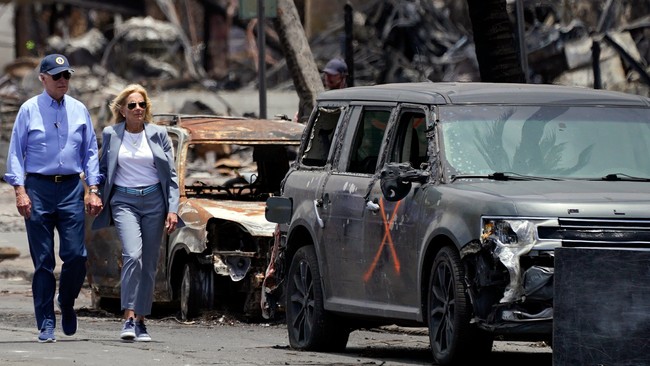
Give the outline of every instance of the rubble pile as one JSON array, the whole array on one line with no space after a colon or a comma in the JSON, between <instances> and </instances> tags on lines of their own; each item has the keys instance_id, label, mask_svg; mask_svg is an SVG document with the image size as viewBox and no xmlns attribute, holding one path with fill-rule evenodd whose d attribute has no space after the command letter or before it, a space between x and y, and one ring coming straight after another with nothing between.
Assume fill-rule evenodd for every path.
<instances>
[{"instance_id":1,"label":"rubble pile","mask_svg":"<svg viewBox=\"0 0 650 366\"><path fill-rule=\"evenodd\" d=\"M100 130L109 118L108 101L128 83L139 82L156 92L172 89L194 89L215 94L226 88L255 87L257 82L255 19L245 22L229 12L229 67L222 80L211 79L199 61L200 47L190 43L171 6L163 10L171 21L156 20L150 17L133 17L116 23L110 34L92 27L85 32L64 38L56 35L47 38L48 52L66 53L76 69L75 79L84 81L71 83L70 94L85 102ZM611 1L572 0L521 0L524 5L525 37L528 66L527 80L532 83L553 83L594 87L598 82L603 88L650 96L650 4L631 0ZM450 0L370 0L353 10L354 62L354 85L431 80L436 81L480 81L466 1ZM18 106L27 98L41 91L35 69L39 59L17 59L0 79L0 141L6 141ZM309 41L317 64L321 69L332 56L343 56L344 25L342 11L332 26ZM291 81L272 22L267 22L267 88L291 88ZM508 0L508 14L516 24L515 0ZM594 78L593 53L599 51L599 76ZM190 103L187 108L197 109L197 105ZM201 108L202 113L211 113L209 109Z\"/></svg>"},{"instance_id":2,"label":"rubble pile","mask_svg":"<svg viewBox=\"0 0 650 366\"><path fill-rule=\"evenodd\" d=\"M599 65L601 70L602 88L650 96L650 4L642 4L636 1L589 1L524 1L525 41L528 58L528 83L550 83L594 87L592 59L592 46L597 43L600 47ZM355 45L354 50L355 86L380 83L421 81L481 81L465 1L438 0L420 1L376 0L363 8L355 9L354 22ZM343 26L342 21L312 40L312 51L321 67L333 55L342 55ZM515 0L508 2L508 13L516 25Z\"/></svg>"}]
</instances>

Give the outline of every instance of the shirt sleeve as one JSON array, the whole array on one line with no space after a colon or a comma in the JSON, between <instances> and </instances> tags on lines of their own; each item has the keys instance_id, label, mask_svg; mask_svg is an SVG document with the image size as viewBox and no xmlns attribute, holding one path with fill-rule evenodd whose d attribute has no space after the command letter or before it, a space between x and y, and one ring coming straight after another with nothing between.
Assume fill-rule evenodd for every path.
<instances>
[{"instance_id":1,"label":"shirt sleeve","mask_svg":"<svg viewBox=\"0 0 650 366\"><path fill-rule=\"evenodd\" d=\"M86 183L90 186L97 185L100 183L98 149L97 141L94 127L87 108L84 107L84 110L86 122L86 126L84 139L84 143L82 147L84 154L81 156L83 157L82 164L84 171Z\"/></svg>"},{"instance_id":2,"label":"shirt sleeve","mask_svg":"<svg viewBox=\"0 0 650 366\"><path fill-rule=\"evenodd\" d=\"M8 151L6 168L8 168L4 176L4 180L12 186L20 186L24 185L25 171L25 157L27 141L28 125L30 110L24 103L20 108L15 120L13 127Z\"/></svg>"}]
</instances>

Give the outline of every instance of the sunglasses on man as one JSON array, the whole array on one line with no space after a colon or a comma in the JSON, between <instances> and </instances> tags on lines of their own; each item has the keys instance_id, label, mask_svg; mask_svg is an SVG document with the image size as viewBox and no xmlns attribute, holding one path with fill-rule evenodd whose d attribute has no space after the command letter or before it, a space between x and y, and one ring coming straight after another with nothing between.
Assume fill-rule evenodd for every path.
<instances>
[{"instance_id":1,"label":"sunglasses on man","mask_svg":"<svg viewBox=\"0 0 650 366\"><path fill-rule=\"evenodd\" d=\"M60 79L62 77L67 80L69 80L71 77L71 73L68 71L65 71L52 75L51 76L54 81L56 81Z\"/></svg>"},{"instance_id":2,"label":"sunglasses on man","mask_svg":"<svg viewBox=\"0 0 650 366\"><path fill-rule=\"evenodd\" d=\"M131 102L127 104L127 108L130 110L133 110L136 106L136 105L140 107L142 109L146 109L147 105L148 104L144 101L136 103L137 102Z\"/></svg>"}]
</instances>

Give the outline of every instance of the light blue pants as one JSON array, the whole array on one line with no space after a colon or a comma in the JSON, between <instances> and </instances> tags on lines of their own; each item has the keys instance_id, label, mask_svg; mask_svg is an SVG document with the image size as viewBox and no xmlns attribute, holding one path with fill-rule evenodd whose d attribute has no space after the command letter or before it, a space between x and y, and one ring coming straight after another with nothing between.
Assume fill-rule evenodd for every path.
<instances>
[{"instance_id":1,"label":"light blue pants","mask_svg":"<svg viewBox=\"0 0 650 366\"><path fill-rule=\"evenodd\" d=\"M160 253L164 224L167 215L163 192L159 189L144 196L134 195L113 190L113 194L110 201L113 219L122 244L122 254L123 264L121 272L121 304L122 310L133 309L137 315L147 316L151 313L157 265Z\"/></svg>"}]
</instances>

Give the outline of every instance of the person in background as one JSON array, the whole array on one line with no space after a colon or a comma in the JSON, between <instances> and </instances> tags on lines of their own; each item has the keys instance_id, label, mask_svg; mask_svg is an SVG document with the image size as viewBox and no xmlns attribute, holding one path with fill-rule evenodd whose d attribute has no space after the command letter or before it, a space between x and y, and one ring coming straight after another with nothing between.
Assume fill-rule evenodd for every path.
<instances>
[{"instance_id":1,"label":"person in background","mask_svg":"<svg viewBox=\"0 0 650 366\"><path fill-rule=\"evenodd\" d=\"M35 269L32 281L32 291L39 342L56 342L54 331L56 323L54 305L55 300L61 312L61 326L64 334L70 336L77 332L77 317L73 306L85 279L87 254L84 240L85 212L96 216L102 209L102 203L98 195L99 175L96 138L89 112L82 102L66 95L73 71L65 55L51 54L44 57L40 64L39 79L45 88L42 93L29 99L21 105L14 124L8 154L5 181L14 186L17 209L25 221L30 253ZM60 274L58 296L56 292L54 233L55 228L60 238L59 256L63 263ZM88 203L84 203L84 187L80 176L82 172L89 187Z\"/></svg>"},{"instance_id":2,"label":"person in background","mask_svg":"<svg viewBox=\"0 0 650 366\"><path fill-rule=\"evenodd\" d=\"M328 62L323 70L325 87L328 89L342 89L347 87L347 82L348 68L346 63L342 59L338 58L334 58L329 61Z\"/></svg>"},{"instance_id":3,"label":"person in background","mask_svg":"<svg viewBox=\"0 0 650 366\"><path fill-rule=\"evenodd\" d=\"M326 89L330 90L335 89L347 88L347 82L348 68L346 63L341 58L334 58L328 61L328 62L323 70L323 83ZM305 110L302 105L299 105L298 110L294 116L292 121L304 123L309 116L310 111Z\"/></svg>"},{"instance_id":4,"label":"person in background","mask_svg":"<svg viewBox=\"0 0 650 366\"><path fill-rule=\"evenodd\" d=\"M155 279L163 231L169 234L176 229L178 221L177 211L179 200L179 191L171 142L165 128L152 123L152 106L146 90L141 85L131 84L119 93L110 106L115 124L105 127L102 134L102 146L100 158L100 191L105 208L94 221L92 228L97 229L115 224L122 246L121 293L121 304L124 320L120 336L124 340L148 341L152 340L145 325L145 317L151 313Z\"/></svg>"}]
</instances>

